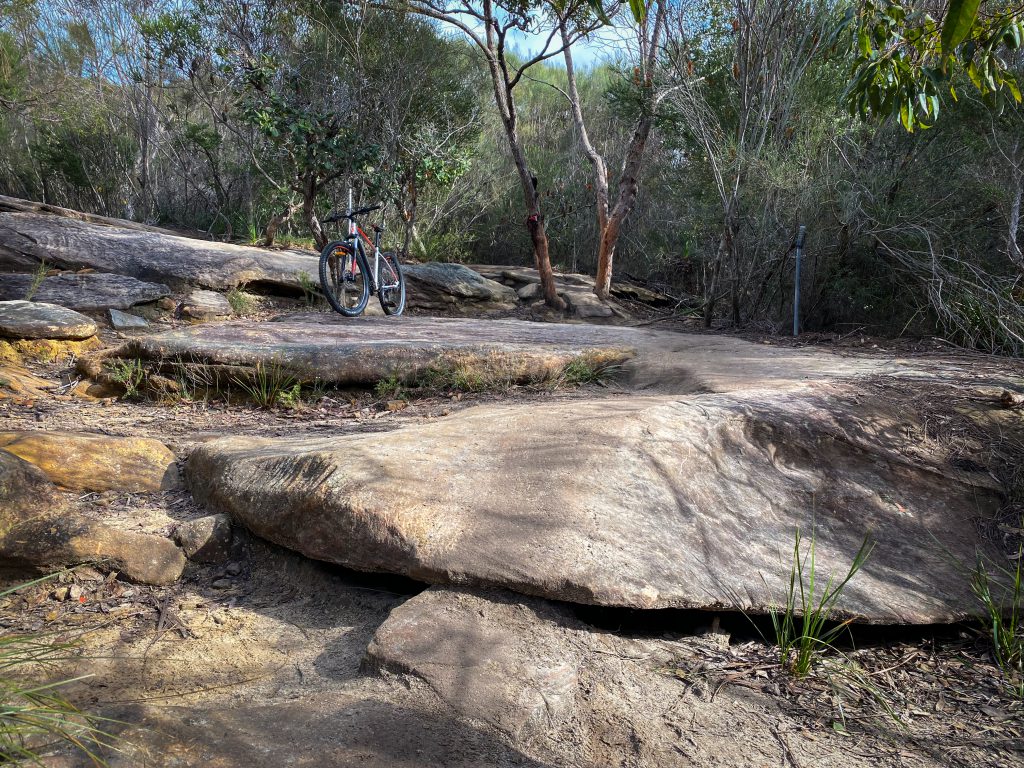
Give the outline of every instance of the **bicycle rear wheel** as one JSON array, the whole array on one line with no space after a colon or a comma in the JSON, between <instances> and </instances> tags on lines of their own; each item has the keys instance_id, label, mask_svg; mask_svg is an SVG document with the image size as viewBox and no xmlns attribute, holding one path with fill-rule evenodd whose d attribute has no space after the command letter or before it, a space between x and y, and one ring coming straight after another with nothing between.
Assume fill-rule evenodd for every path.
<instances>
[{"instance_id":1,"label":"bicycle rear wheel","mask_svg":"<svg viewBox=\"0 0 1024 768\"><path fill-rule=\"evenodd\" d=\"M360 254L347 243L339 241L330 243L323 250L319 264L319 272L322 291L333 309L345 316L354 317L362 313L367 305L369 294L369 283L366 277L368 271Z\"/></svg>"},{"instance_id":2,"label":"bicycle rear wheel","mask_svg":"<svg viewBox=\"0 0 1024 768\"><path fill-rule=\"evenodd\" d=\"M395 253L381 253L378 295L383 311L388 315L400 315L404 310L406 298L405 278Z\"/></svg>"}]
</instances>

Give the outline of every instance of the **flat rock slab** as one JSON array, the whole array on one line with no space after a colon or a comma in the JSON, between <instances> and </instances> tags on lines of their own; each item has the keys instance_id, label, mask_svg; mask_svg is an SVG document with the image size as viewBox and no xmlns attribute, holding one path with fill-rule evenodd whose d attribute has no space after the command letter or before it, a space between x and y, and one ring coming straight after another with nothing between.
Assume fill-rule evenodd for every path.
<instances>
[{"instance_id":1,"label":"flat rock slab","mask_svg":"<svg viewBox=\"0 0 1024 768\"><path fill-rule=\"evenodd\" d=\"M184 555L169 539L119 529L78 514L41 469L6 450L0 449L0 564L7 566L28 566L42 568L65 567L91 562L99 562L133 580L153 584L170 584L180 577L186 563Z\"/></svg>"},{"instance_id":2,"label":"flat rock slab","mask_svg":"<svg viewBox=\"0 0 1024 768\"><path fill-rule=\"evenodd\" d=\"M163 233L96 224L44 213L0 213L0 267L13 271L29 271L41 262L64 269L94 268L98 271L180 286L187 284L222 290L249 283L261 283L294 291L301 290L300 272L314 280L318 270L318 256L292 251L280 251L200 240Z\"/></svg>"},{"instance_id":3,"label":"flat rock slab","mask_svg":"<svg viewBox=\"0 0 1024 768\"><path fill-rule=\"evenodd\" d=\"M625 336L594 335L584 325L569 331L554 325L513 321L482 321L416 317L341 319L327 313L308 313L269 323L242 321L185 328L133 339L111 355L163 361L181 361L231 367L279 366L298 378L338 384L371 385L390 376L412 379L434 367L452 365L507 375L512 381L534 381L560 373L568 362L582 355L608 361L623 361L634 353Z\"/></svg>"},{"instance_id":4,"label":"flat rock slab","mask_svg":"<svg viewBox=\"0 0 1024 768\"><path fill-rule=\"evenodd\" d=\"M227 438L200 445L189 459L185 474L196 498L266 538L313 558L363 570L401 573L431 583L502 587L551 599L636 608L672 607L763 612L784 603L796 530L816 539L819 584L829 573L842 577L866 536L876 542L871 558L840 598L835 615L873 623L920 624L951 622L979 613L961 563L974 563L978 552L997 556L977 530L977 520L992 520L1001 504L1000 492L987 473L955 471L916 453L918 446L903 435L918 427L907 412L854 387L820 384L781 390L751 390L728 394L473 408L439 421L388 432L318 440Z\"/></svg>"},{"instance_id":5,"label":"flat rock slab","mask_svg":"<svg viewBox=\"0 0 1024 768\"><path fill-rule=\"evenodd\" d=\"M20 300L0 301L0 337L15 339L24 339L83 340L94 336L98 330L96 323L88 317L72 310L53 304Z\"/></svg>"},{"instance_id":6,"label":"flat rock slab","mask_svg":"<svg viewBox=\"0 0 1024 768\"><path fill-rule=\"evenodd\" d=\"M148 438L120 437L83 433L32 431L0 432L0 447L40 468L53 483L66 489L82 491L154 492L181 486L174 455L162 442Z\"/></svg>"},{"instance_id":7,"label":"flat rock slab","mask_svg":"<svg viewBox=\"0 0 1024 768\"><path fill-rule=\"evenodd\" d=\"M167 285L142 281L124 275L100 273L62 273L44 278L37 286L32 294L31 301L51 303L79 311L125 310L137 304L151 302L170 295L170 290ZM0 274L0 300L24 299L32 288L36 277L26 274Z\"/></svg>"}]
</instances>

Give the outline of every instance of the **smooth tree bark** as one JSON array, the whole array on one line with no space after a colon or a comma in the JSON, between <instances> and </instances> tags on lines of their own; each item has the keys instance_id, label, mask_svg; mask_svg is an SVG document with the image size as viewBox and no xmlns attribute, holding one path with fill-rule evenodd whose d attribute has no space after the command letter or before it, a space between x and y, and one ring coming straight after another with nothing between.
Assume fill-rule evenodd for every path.
<instances>
[{"instance_id":1,"label":"smooth tree bark","mask_svg":"<svg viewBox=\"0 0 1024 768\"><path fill-rule=\"evenodd\" d=\"M569 21L563 16L560 25L568 84L566 94L583 149L593 168L596 215L599 239L598 246L595 294L605 300L610 292L615 252L623 224L635 205L639 187L643 159L654 124L657 105L667 94L655 92L653 74L666 26L666 0L654 0L647 4L645 18L637 24L638 64L634 72L635 84L643 93L642 106L625 154L617 185L615 201L611 206L609 171L605 160L590 138L579 95L570 41Z\"/></svg>"},{"instance_id":2,"label":"smooth tree bark","mask_svg":"<svg viewBox=\"0 0 1024 768\"><path fill-rule=\"evenodd\" d=\"M563 310L566 304L558 294L551 265L548 241L537 176L531 172L519 130L519 118L514 92L529 68L561 53L581 37L593 30L597 25L580 27L564 34L561 45L552 48L552 43L563 27L558 21L550 26L539 53L518 65L510 61L508 48L509 36L513 31L524 32L541 24L547 8L542 0L506 7L494 0L484 0L478 5L465 2L446 3L439 0L409 0L407 8L416 13L452 25L469 37L484 57L491 80L495 102L508 141L509 149L520 181L526 212L525 225L529 234L545 302L552 308ZM571 15L572 9L561 8L563 13Z\"/></svg>"}]
</instances>

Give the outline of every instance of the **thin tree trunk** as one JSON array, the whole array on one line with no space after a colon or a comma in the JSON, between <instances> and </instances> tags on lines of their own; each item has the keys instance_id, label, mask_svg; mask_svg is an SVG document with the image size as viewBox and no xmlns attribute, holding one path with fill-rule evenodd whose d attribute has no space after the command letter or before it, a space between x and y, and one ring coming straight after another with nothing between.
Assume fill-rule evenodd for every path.
<instances>
[{"instance_id":1,"label":"thin tree trunk","mask_svg":"<svg viewBox=\"0 0 1024 768\"><path fill-rule=\"evenodd\" d=\"M302 188L302 207L306 223L313 237L317 250L322 250L327 244L328 240L316 214L315 206L318 189L315 178L311 176L304 180Z\"/></svg>"},{"instance_id":2,"label":"thin tree trunk","mask_svg":"<svg viewBox=\"0 0 1024 768\"><path fill-rule=\"evenodd\" d=\"M575 75L574 64L564 19L560 25L567 76L568 96L574 121L585 152L594 170L594 185L599 242L594 293L601 299L607 299L610 291L615 251L623 223L635 205L643 156L653 125L653 115L644 113L638 120L623 161L614 208L609 212L610 199L607 164L591 142L582 111ZM641 40L641 62L644 72L643 87L647 87L664 24L665 4L658 1L650 38Z\"/></svg>"},{"instance_id":3,"label":"thin tree trunk","mask_svg":"<svg viewBox=\"0 0 1024 768\"><path fill-rule=\"evenodd\" d=\"M548 241L537 188L537 179L529 171L524 149L518 134L517 117L511 85L503 61L492 53L488 60L496 102L505 128L510 150L519 175L527 213L526 225L533 247L535 261L545 302L554 309L565 310L566 304L558 294L550 261ZM490 3L485 1L485 7L489 9Z\"/></svg>"},{"instance_id":4,"label":"thin tree trunk","mask_svg":"<svg viewBox=\"0 0 1024 768\"><path fill-rule=\"evenodd\" d=\"M287 203L281 212L272 217L264 229L262 246L269 247L273 245L278 231L281 226L290 220L299 206L291 203Z\"/></svg>"},{"instance_id":5,"label":"thin tree trunk","mask_svg":"<svg viewBox=\"0 0 1024 768\"><path fill-rule=\"evenodd\" d=\"M600 242L597 274L595 283L595 293L599 298L606 299L610 293L614 256L622 225L634 206L638 192L640 170L645 149L653 124L653 117L645 117L639 121L630 143L619 180L617 200L607 220Z\"/></svg>"},{"instance_id":6,"label":"thin tree trunk","mask_svg":"<svg viewBox=\"0 0 1024 768\"><path fill-rule=\"evenodd\" d=\"M1018 233L1020 229L1021 219L1022 196L1024 196L1024 162L1015 167L1013 175L1014 188L1008 223L1007 242L1007 253L1009 258L1019 269L1024 270L1024 257L1018 239ZM1019 144L1014 147L1014 156L1016 159L1016 151Z\"/></svg>"}]
</instances>

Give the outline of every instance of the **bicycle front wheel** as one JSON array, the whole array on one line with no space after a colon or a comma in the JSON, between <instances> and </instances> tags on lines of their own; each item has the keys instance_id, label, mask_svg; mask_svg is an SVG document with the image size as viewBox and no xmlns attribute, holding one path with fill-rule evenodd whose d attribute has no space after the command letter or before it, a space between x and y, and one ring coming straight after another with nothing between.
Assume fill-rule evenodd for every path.
<instances>
[{"instance_id":1,"label":"bicycle front wheel","mask_svg":"<svg viewBox=\"0 0 1024 768\"><path fill-rule=\"evenodd\" d=\"M341 241L328 244L322 252L319 265L319 272L322 291L333 309L345 316L354 317L363 312L369 299L369 283L366 277L368 271L358 253L350 244Z\"/></svg>"},{"instance_id":2,"label":"bicycle front wheel","mask_svg":"<svg viewBox=\"0 0 1024 768\"><path fill-rule=\"evenodd\" d=\"M400 315L405 308L406 296L405 278L396 255L392 252L381 253L378 295L383 311L388 315Z\"/></svg>"}]
</instances>

